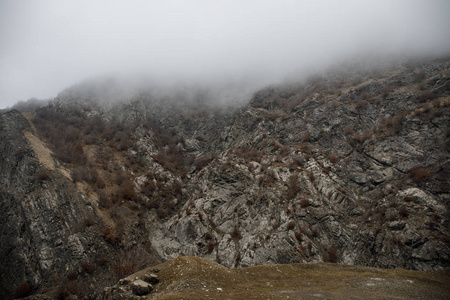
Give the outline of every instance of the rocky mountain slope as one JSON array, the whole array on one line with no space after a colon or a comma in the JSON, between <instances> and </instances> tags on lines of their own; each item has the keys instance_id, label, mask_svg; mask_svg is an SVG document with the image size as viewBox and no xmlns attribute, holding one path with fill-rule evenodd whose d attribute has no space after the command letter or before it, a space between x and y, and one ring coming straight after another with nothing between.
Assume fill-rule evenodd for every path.
<instances>
[{"instance_id":1,"label":"rocky mountain slope","mask_svg":"<svg viewBox=\"0 0 450 300\"><path fill-rule=\"evenodd\" d=\"M1 230L0 269L3 298L48 291L43 288L57 288L61 297L91 295L94 291L138 270L183 255L209 258L227 267L242 267L266 264L308 262L331 262L375 267L433 270L450 267L449 200L450 175L449 152L450 59L434 59L381 65L376 68L353 68L334 70L303 82L270 87L256 92L248 103L235 108L213 103L213 94L203 90L156 94L149 88L127 96L121 101L108 102L94 89L81 85L65 90L46 106L28 114L13 110L0 113Z\"/></svg>"}]
</instances>

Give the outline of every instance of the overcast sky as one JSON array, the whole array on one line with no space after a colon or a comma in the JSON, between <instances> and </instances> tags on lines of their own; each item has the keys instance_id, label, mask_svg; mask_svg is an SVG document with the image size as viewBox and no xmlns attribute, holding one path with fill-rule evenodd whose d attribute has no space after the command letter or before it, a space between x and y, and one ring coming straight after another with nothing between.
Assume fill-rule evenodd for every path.
<instances>
[{"instance_id":1,"label":"overcast sky","mask_svg":"<svg viewBox=\"0 0 450 300\"><path fill-rule=\"evenodd\" d=\"M32 98L52 98L63 89L87 78L112 74L122 75L144 73L170 80L187 78L201 81L244 80L276 81L299 71L318 68L363 54L400 54L411 55L422 54L439 55L450 51L450 0L378 0L372 1L314 0L308 1L256 0L252 1L240 0L118 1L0 0L0 109L12 105L17 101Z\"/></svg>"}]
</instances>

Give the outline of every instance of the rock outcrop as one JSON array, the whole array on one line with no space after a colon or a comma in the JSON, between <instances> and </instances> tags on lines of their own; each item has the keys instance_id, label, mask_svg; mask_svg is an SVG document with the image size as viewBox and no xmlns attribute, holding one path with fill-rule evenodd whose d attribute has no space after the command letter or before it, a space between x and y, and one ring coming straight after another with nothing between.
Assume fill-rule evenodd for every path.
<instances>
[{"instance_id":1,"label":"rock outcrop","mask_svg":"<svg viewBox=\"0 0 450 300\"><path fill-rule=\"evenodd\" d=\"M154 273L160 271L157 269L151 269L150 271L146 270L140 272L129 276L120 280L115 286L111 287L105 288L102 294L102 299L108 300L109 299L113 300L120 299L142 299L141 296L145 296L151 293L154 289L154 285L158 284L159 280L157 274Z\"/></svg>"},{"instance_id":2,"label":"rock outcrop","mask_svg":"<svg viewBox=\"0 0 450 300\"><path fill-rule=\"evenodd\" d=\"M374 70L331 72L303 83L272 87L257 92L247 104L232 109L210 104L203 96L180 103L183 94L160 99L149 93L141 92L120 102L100 103L95 95L81 91L79 86L67 90L33 114L12 110L0 113L0 230L2 241L0 248L0 285L5 292L0 297L7 298L20 291L34 293L50 287L49 295L92 296L102 288L142 268L184 255L204 257L229 267L323 261L376 267L432 270L450 267L449 227L450 179L449 147L450 119L450 60L442 59L392 65ZM125 289L118 284L115 290L125 290L133 295L151 292L153 282L140 278L127 282ZM64 286L58 293L56 286Z\"/></svg>"}]
</instances>

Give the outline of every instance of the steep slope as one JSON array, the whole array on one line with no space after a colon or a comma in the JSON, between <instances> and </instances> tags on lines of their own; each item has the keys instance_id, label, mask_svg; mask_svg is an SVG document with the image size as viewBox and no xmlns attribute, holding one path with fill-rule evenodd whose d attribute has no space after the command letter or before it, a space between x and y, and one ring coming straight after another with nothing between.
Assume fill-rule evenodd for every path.
<instances>
[{"instance_id":1,"label":"steep slope","mask_svg":"<svg viewBox=\"0 0 450 300\"><path fill-rule=\"evenodd\" d=\"M106 101L110 94L84 86L70 87L45 106L25 116L16 111L1 112L1 232L5 242L1 245L2 286L14 293L31 288L31 292L57 286L59 295L92 296L94 291L142 268L184 255L206 257L228 267L320 261L378 267L429 270L448 268L450 264L449 203L450 59L437 59L387 65L374 69L351 68L314 77L305 82L269 87L256 93L248 103L232 108L211 104L212 94L199 91L166 93L162 96L147 90L128 95L121 101Z\"/></svg>"},{"instance_id":2,"label":"steep slope","mask_svg":"<svg viewBox=\"0 0 450 300\"><path fill-rule=\"evenodd\" d=\"M112 277L113 269L119 264L110 264L110 259L125 264L129 262L121 249L107 242L101 229L106 225L91 202L73 182L69 172L53 159L51 150L38 138L35 129L23 115L15 110L0 114L0 150L2 154L0 160L1 185L0 196L0 230L2 241L0 248L0 298L7 299L12 295L17 297L26 295L44 287L66 284L71 289L71 293L83 295L89 292L88 282L93 286L103 286L111 283L124 274L120 272ZM142 255L130 247L130 253ZM67 290L61 289L60 295L68 294ZM151 259L146 263L138 266L143 267L151 263Z\"/></svg>"},{"instance_id":3,"label":"steep slope","mask_svg":"<svg viewBox=\"0 0 450 300\"><path fill-rule=\"evenodd\" d=\"M182 255L198 255L214 259L226 266L247 266L268 263L283 263L313 261L327 261L383 267L403 267L413 269L434 269L449 266L448 228L449 178L449 81L448 62L436 61L416 70L403 66L376 74L360 75L350 83L341 81L343 77L317 80L305 86L272 88L257 93L248 107L243 108L235 117L224 141L228 148L203 170L193 175L189 193L192 197L177 216L155 228L151 238L160 255L167 259Z\"/></svg>"}]
</instances>

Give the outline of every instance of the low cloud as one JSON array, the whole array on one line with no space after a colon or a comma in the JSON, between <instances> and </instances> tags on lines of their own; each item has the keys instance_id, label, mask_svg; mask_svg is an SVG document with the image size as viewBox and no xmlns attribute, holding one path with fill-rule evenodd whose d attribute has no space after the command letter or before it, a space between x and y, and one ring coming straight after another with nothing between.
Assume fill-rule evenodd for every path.
<instances>
[{"instance_id":1,"label":"low cloud","mask_svg":"<svg viewBox=\"0 0 450 300\"><path fill-rule=\"evenodd\" d=\"M116 75L122 77L136 78L143 75L168 83L184 82L226 86L230 83L238 83L243 86L258 86L283 80L290 76L296 76L361 56L418 55L436 56L450 53L450 3L444 0L424 1L415 0L341 1L324 0L320 1L236 1L137 1L35 1L5 0L0 5L0 108L31 97L50 98L65 88L90 77Z\"/></svg>"}]
</instances>

